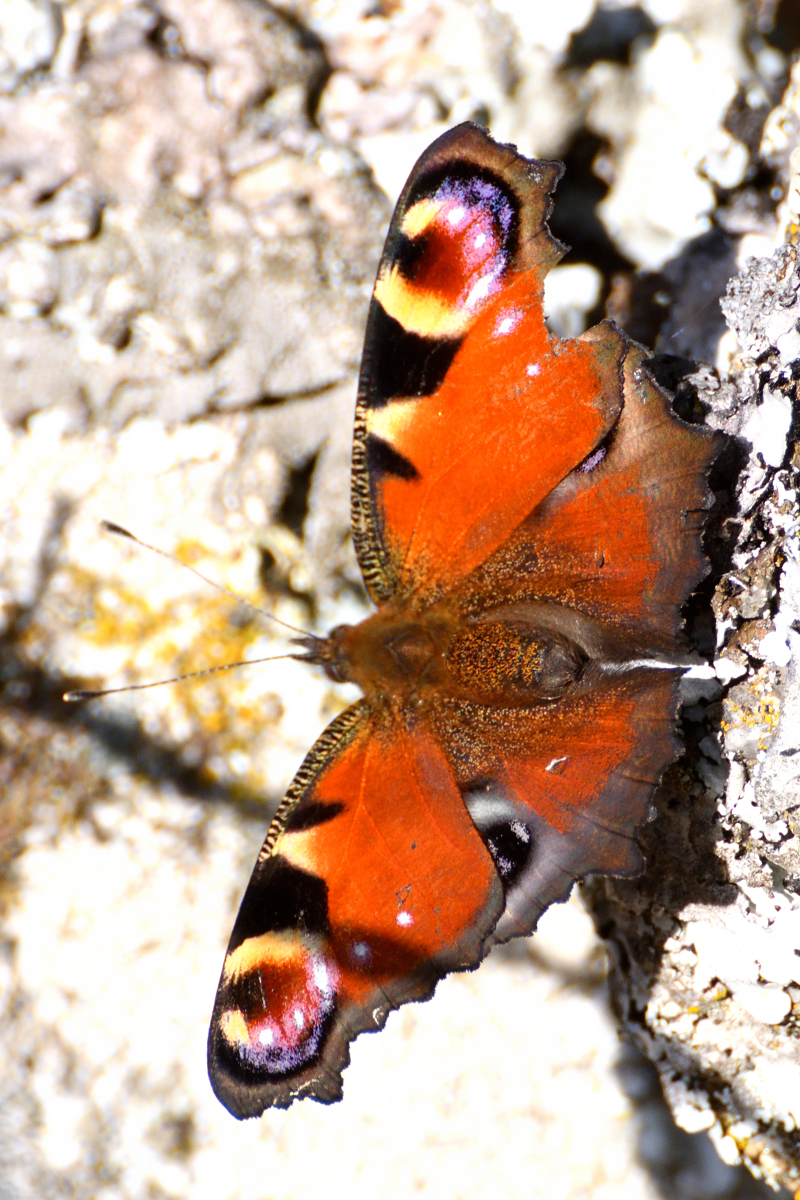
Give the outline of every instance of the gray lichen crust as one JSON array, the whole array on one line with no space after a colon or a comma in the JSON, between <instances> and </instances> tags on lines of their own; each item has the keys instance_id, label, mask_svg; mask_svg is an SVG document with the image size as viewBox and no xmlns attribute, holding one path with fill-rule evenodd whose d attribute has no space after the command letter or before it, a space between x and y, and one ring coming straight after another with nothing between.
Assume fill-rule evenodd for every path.
<instances>
[{"instance_id":1,"label":"gray lichen crust","mask_svg":"<svg viewBox=\"0 0 800 1200\"><path fill-rule=\"evenodd\" d=\"M691 1131L708 1129L726 1162L741 1161L772 1186L800 1188L800 656L800 520L797 499L800 482L800 449L797 445L796 375L800 348L800 275L797 246L787 243L770 258L753 259L729 285L722 309L740 347L728 383L706 376L696 389L710 423L733 438L716 483L731 490L720 497L720 513L709 548L720 576L712 601L717 623L717 650L713 666L697 669L684 680L685 760L669 773L657 802L658 816L643 838L649 869L641 882L597 881L585 887L599 927L612 950L612 994L620 1020L657 1065L677 1123Z\"/></svg>"}]
</instances>

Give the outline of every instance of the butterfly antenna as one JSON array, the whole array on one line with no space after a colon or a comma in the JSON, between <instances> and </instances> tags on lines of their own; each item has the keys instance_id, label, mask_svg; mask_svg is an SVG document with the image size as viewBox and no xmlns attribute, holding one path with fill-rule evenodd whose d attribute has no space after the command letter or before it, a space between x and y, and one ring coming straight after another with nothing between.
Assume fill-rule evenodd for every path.
<instances>
[{"instance_id":1,"label":"butterfly antenna","mask_svg":"<svg viewBox=\"0 0 800 1200\"><path fill-rule=\"evenodd\" d=\"M114 535L126 538L162 557L184 567L205 583L281 626L304 637L312 636L305 631L290 624L233 592L214 580L207 577L188 563L173 554L144 541L117 523L102 519L100 525L103 530ZM138 686L158 686L154 685L136 685ZM128 689L112 689L116 690L130 690ZM217 670L226 668L213 668ZM102 693L90 693L93 695Z\"/></svg>"},{"instance_id":2,"label":"butterfly antenna","mask_svg":"<svg viewBox=\"0 0 800 1200\"><path fill-rule=\"evenodd\" d=\"M243 666L297 657L295 655L287 654L250 660L235 662L181 675L167 679L144 684L126 686L117 688L98 690L73 690L63 693L62 700L69 703L89 700L106 695L161 686L168 684L206 676Z\"/></svg>"}]
</instances>

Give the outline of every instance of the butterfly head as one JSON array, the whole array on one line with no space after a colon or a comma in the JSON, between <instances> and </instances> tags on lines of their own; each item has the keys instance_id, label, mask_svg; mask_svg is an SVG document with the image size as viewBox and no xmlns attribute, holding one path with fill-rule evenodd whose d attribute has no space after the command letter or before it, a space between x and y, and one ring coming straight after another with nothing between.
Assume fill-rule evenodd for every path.
<instances>
[{"instance_id":1,"label":"butterfly head","mask_svg":"<svg viewBox=\"0 0 800 1200\"><path fill-rule=\"evenodd\" d=\"M356 626L343 625L335 627L326 638L306 637L294 641L305 648L306 653L294 657L322 666L329 678L338 682L352 682L360 686L368 698L373 698L376 685L385 686L387 679L394 687L415 689L422 679L436 673L436 664L442 662L448 638L442 622L416 622L385 608Z\"/></svg>"},{"instance_id":2,"label":"butterfly head","mask_svg":"<svg viewBox=\"0 0 800 1200\"><path fill-rule=\"evenodd\" d=\"M292 639L292 644L302 647L304 652L291 656L298 660L321 666L329 678L336 682L352 681L348 670L347 658L343 650L342 642L352 627L345 624L334 628L326 638L309 635L300 638Z\"/></svg>"}]
</instances>

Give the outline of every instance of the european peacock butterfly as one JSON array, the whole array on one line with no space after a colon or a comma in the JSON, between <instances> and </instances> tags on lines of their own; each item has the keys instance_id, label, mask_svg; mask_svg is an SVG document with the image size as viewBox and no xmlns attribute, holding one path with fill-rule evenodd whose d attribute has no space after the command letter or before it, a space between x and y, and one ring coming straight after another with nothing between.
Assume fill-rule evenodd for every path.
<instances>
[{"instance_id":1,"label":"european peacock butterfly","mask_svg":"<svg viewBox=\"0 0 800 1200\"><path fill-rule=\"evenodd\" d=\"M475 967L493 944L532 932L541 913L589 872L633 876L643 868L635 833L648 820L654 787L680 748L675 729L684 641L679 610L707 570L700 543L708 468L718 448L712 434L681 422L642 366L646 352L608 320L573 340L559 340L546 329L542 304L544 276L565 251L545 226L561 165L527 159L467 123L435 140L413 169L391 223L370 307L355 420L352 472L352 523L356 551L375 612L360 624L301 640L306 660L361 687L364 698L331 723L308 755L274 818L243 899L225 959L209 1036L209 1073L219 1100L239 1118L304 1097L338 1100L353 1037L382 1026L393 1007L429 996L444 974Z\"/></svg>"}]
</instances>

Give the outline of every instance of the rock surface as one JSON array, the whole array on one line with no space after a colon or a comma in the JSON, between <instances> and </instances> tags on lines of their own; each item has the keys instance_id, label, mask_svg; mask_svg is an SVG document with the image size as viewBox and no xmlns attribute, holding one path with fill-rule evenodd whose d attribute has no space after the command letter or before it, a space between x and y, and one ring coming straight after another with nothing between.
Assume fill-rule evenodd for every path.
<instances>
[{"instance_id":1,"label":"rock surface","mask_svg":"<svg viewBox=\"0 0 800 1200\"><path fill-rule=\"evenodd\" d=\"M795 1189L797 899L797 582L794 381L798 269L773 211L798 134L796 83L786 80L795 30L765 2L751 11L736 0L563 1L367 0L8 0L0 17L0 588L2 627L0 717L3 1053L0 1191L23 1198L299 1197L346 1179L349 1195L706 1200L765 1194L740 1166ZM303 1106L240 1126L215 1103L205 1078L204 1035L228 930L271 811L317 731L349 701L346 692L287 659L170 688L130 693L77 709L60 701L67 687L139 683L287 650L275 627L162 559L98 531L100 519L116 520L293 625L323 629L366 611L348 534L348 468L354 386L367 301L390 207L417 154L442 129L471 117L528 153L566 158L553 228L576 249L548 286L553 326L568 336L608 309L660 353L654 366L683 409L744 439L720 477L724 498L712 533L720 639L714 668L686 681L687 756L666 781L658 820L646 832L649 874L635 884L592 883L589 904L612 948L612 991L619 1018L656 1064L681 1130L673 1125L651 1066L618 1038L605 998L603 951L576 899L550 913L534 940L491 957L478 973L446 980L431 1003L396 1014L380 1037L357 1042L340 1107ZM729 336L716 302L749 254L761 255L728 293ZM714 643L699 606L692 629Z\"/></svg>"},{"instance_id":2,"label":"rock surface","mask_svg":"<svg viewBox=\"0 0 800 1200\"><path fill-rule=\"evenodd\" d=\"M745 1161L761 1179L800 1190L800 777L800 676L798 672L800 597L800 516L797 499L800 482L800 450L797 446L796 369L800 282L797 245L789 242L770 258L752 259L730 283L722 307L739 348L727 383L709 375L695 381L696 397L708 412L707 421L731 435L726 461L719 464L719 479L735 482L712 527L709 541L721 576L712 599L718 627L714 666L696 670L684 679L686 758L668 773L657 802L658 817L643 835L649 871L636 885L597 880L586 886L596 918L614 953L612 997L620 1019L658 1067L672 1111L685 1130L709 1129L725 1162Z\"/></svg>"}]
</instances>

